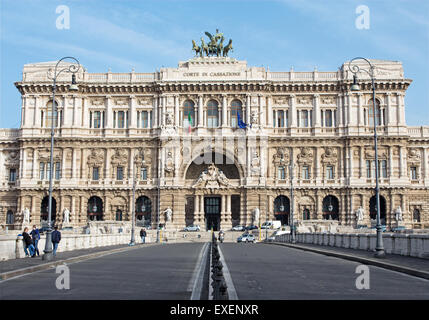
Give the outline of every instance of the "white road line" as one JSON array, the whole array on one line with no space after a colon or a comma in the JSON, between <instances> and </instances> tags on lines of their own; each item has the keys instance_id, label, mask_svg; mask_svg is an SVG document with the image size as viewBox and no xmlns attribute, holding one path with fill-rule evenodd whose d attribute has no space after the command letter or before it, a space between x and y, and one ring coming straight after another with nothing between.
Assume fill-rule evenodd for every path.
<instances>
[{"instance_id":1,"label":"white road line","mask_svg":"<svg viewBox=\"0 0 429 320\"><path fill-rule=\"evenodd\" d=\"M226 284L227 284L227 288L229 300L238 300L238 298L234 285L232 281L231 275L228 268L222 252L220 247L222 246L218 245L220 260L222 262L223 268L224 269L222 269Z\"/></svg>"},{"instance_id":2,"label":"white road line","mask_svg":"<svg viewBox=\"0 0 429 320\"><path fill-rule=\"evenodd\" d=\"M192 291L190 300L201 300L201 295L204 275L207 263L207 255L209 244L207 241L203 246L198 257L196 265L194 269L193 274L188 286L188 291Z\"/></svg>"}]
</instances>

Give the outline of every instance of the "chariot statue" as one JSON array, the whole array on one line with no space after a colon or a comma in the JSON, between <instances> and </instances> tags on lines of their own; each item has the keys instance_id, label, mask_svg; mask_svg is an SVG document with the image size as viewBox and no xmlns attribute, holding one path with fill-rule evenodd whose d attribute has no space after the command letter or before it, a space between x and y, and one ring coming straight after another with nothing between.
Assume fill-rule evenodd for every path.
<instances>
[{"instance_id":1,"label":"chariot statue","mask_svg":"<svg viewBox=\"0 0 429 320\"><path fill-rule=\"evenodd\" d=\"M213 35L209 32L206 31L205 34L209 40L208 44L206 44L203 37L201 37L201 46L198 46L194 40L192 40L192 51L195 51L195 56L203 57L204 55L209 56L214 56L221 57L219 56L227 57L229 52L229 51L233 51L232 44L232 39L229 40L228 44L224 47L223 43L225 40L223 33L219 32L219 29L216 29L216 33Z\"/></svg>"}]
</instances>

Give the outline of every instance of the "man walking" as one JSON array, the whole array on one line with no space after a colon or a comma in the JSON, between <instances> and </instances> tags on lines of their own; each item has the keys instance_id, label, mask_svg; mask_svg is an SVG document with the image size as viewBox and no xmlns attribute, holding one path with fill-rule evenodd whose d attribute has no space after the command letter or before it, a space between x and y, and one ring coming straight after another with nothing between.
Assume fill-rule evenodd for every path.
<instances>
[{"instance_id":1,"label":"man walking","mask_svg":"<svg viewBox=\"0 0 429 320\"><path fill-rule=\"evenodd\" d=\"M28 233L28 229L26 226L22 234L24 242L25 245L28 249L32 258L35 257L34 247L32 239Z\"/></svg>"},{"instance_id":2,"label":"man walking","mask_svg":"<svg viewBox=\"0 0 429 320\"><path fill-rule=\"evenodd\" d=\"M37 256L40 256L38 248L38 243L40 239L40 235L39 231L36 227L36 225L33 225L33 228L29 235L31 235L34 247L35 253L37 253Z\"/></svg>"},{"instance_id":3,"label":"man walking","mask_svg":"<svg viewBox=\"0 0 429 320\"><path fill-rule=\"evenodd\" d=\"M58 247L58 245L61 239L61 234L58 230L58 227L56 226L53 228L55 229L52 233L53 252L53 256L56 256L56 251Z\"/></svg>"},{"instance_id":4,"label":"man walking","mask_svg":"<svg viewBox=\"0 0 429 320\"><path fill-rule=\"evenodd\" d=\"M145 229L143 227L140 232L140 234L142 241L143 245L145 243L145 239L147 234Z\"/></svg>"}]
</instances>

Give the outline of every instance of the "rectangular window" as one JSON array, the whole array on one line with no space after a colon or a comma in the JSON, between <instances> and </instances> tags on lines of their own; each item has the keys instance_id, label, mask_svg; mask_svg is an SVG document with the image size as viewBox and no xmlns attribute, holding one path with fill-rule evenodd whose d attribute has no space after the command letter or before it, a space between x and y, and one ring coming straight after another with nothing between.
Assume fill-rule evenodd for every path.
<instances>
[{"instance_id":1,"label":"rectangular window","mask_svg":"<svg viewBox=\"0 0 429 320\"><path fill-rule=\"evenodd\" d=\"M148 168L145 167L141 168L141 180L147 180L147 169Z\"/></svg>"},{"instance_id":2,"label":"rectangular window","mask_svg":"<svg viewBox=\"0 0 429 320\"><path fill-rule=\"evenodd\" d=\"M326 177L331 180L334 179L334 170L333 166L327 166Z\"/></svg>"},{"instance_id":3,"label":"rectangular window","mask_svg":"<svg viewBox=\"0 0 429 320\"><path fill-rule=\"evenodd\" d=\"M287 179L286 178L286 174L285 167L281 166L278 169L278 179L283 180Z\"/></svg>"},{"instance_id":4,"label":"rectangular window","mask_svg":"<svg viewBox=\"0 0 429 320\"><path fill-rule=\"evenodd\" d=\"M328 127L332 127L332 111L330 110L326 110L325 113L325 126Z\"/></svg>"},{"instance_id":5,"label":"rectangular window","mask_svg":"<svg viewBox=\"0 0 429 320\"><path fill-rule=\"evenodd\" d=\"M117 167L117 180L123 180L123 167Z\"/></svg>"},{"instance_id":6,"label":"rectangular window","mask_svg":"<svg viewBox=\"0 0 429 320\"><path fill-rule=\"evenodd\" d=\"M92 178L92 180L96 180L95 181L99 180L99 167L93 167Z\"/></svg>"},{"instance_id":7,"label":"rectangular window","mask_svg":"<svg viewBox=\"0 0 429 320\"><path fill-rule=\"evenodd\" d=\"M15 182L16 180L16 170L15 168L11 168L9 171L9 181L11 182Z\"/></svg>"},{"instance_id":8,"label":"rectangular window","mask_svg":"<svg viewBox=\"0 0 429 320\"><path fill-rule=\"evenodd\" d=\"M60 179L61 175L61 167L60 162L56 162L55 165L55 179L58 180Z\"/></svg>"},{"instance_id":9,"label":"rectangular window","mask_svg":"<svg viewBox=\"0 0 429 320\"><path fill-rule=\"evenodd\" d=\"M113 123L113 128L116 128L118 126L116 124L117 112L113 112L113 118L114 116Z\"/></svg>"},{"instance_id":10,"label":"rectangular window","mask_svg":"<svg viewBox=\"0 0 429 320\"><path fill-rule=\"evenodd\" d=\"M101 128L101 113L100 111L96 111L94 112L93 113L93 119L94 123L93 124L93 128Z\"/></svg>"},{"instance_id":11,"label":"rectangular window","mask_svg":"<svg viewBox=\"0 0 429 320\"><path fill-rule=\"evenodd\" d=\"M40 161L39 172L39 176L40 180L44 180L45 176L45 163L41 162Z\"/></svg>"},{"instance_id":12,"label":"rectangular window","mask_svg":"<svg viewBox=\"0 0 429 320\"><path fill-rule=\"evenodd\" d=\"M124 128L125 124L125 112L123 111L119 111L117 112L118 116L118 128Z\"/></svg>"},{"instance_id":13,"label":"rectangular window","mask_svg":"<svg viewBox=\"0 0 429 320\"><path fill-rule=\"evenodd\" d=\"M411 179L413 180L417 180L417 167L410 167Z\"/></svg>"},{"instance_id":14,"label":"rectangular window","mask_svg":"<svg viewBox=\"0 0 429 320\"><path fill-rule=\"evenodd\" d=\"M286 110L285 113L285 127L288 127L289 125L289 123L288 118L289 120L288 114L288 110Z\"/></svg>"},{"instance_id":15,"label":"rectangular window","mask_svg":"<svg viewBox=\"0 0 429 320\"><path fill-rule=\"evenodd\" d=\"M282 110L278 110L277 113L277 127L282 128L280 127L284 127L284 111Z\"/></svg>"},{"instance_id":16,"label":"rectangular window","mask_svg":"<svg viewBox=\"0 0 429 320\"><path fill-rule=\"evenodd\" d=\"M306 180L310 179L310 177L309 166L303 166L302 171L302 179Z\"/></svg>"},{"instance_id":17,"label":"rectangular window","mask_svg":"<svg viewBox=\"0 0 429 320\"><path fill-rule=\"evenodd\" d=\"M387 178L387 160L381 160L380 162L381 166L380 164L381 172L381 177L386 178Z\"/></svg>"},{"instance_id":18,"label":"rectangular window","mask_svg":"<svg viewBox=\"0 0 429 320\"><path fill-rule=\"evenodd\" d=\"M309 125L309 112L306 110L302 110L301 113L301 127L308 127Z\"/></svg>"},{"instance_id":19,"label":"rectangular window","mask_svg":"<svg viewBox=\"0 0 429 320\"><path fill-rule=\"evenodd\" d=\"M370 160L366 160L367 177L367 178L371 178L371 162Z\"/></svg>"},{"instance_id":20,"label":"rectangular window","mask_svg":"<svg viewBox=\"0 0 429 320\"><path fill-rule=\"evenodd\" d=\"M276 113L273 109L273 126L275 129L276 125Z\"/></svg>"},{"instance_id":21,"label":"rectangular window","mask_svg":"<svg viewBox=\"0 0 429 320\"><path fill-rule=\"evenodd\" d=\"M49 161L46 165L46 176L48 177L45 177L49 180L51 176L50 168L51 166L50 167L50 163Z\"/></svg>"},{"instance_id":22,"label":"rectangular window","mask_svg":"<svg viewBox=\"0 0 429 320\"><path fill-rule=\"evenodd\" d=\"M149 124L149 120L148 113L147 111L142 111L141 114L141 118L140 116L141 122L141 127L144 128L148 128Z\"/></svg>"}]
</instances>

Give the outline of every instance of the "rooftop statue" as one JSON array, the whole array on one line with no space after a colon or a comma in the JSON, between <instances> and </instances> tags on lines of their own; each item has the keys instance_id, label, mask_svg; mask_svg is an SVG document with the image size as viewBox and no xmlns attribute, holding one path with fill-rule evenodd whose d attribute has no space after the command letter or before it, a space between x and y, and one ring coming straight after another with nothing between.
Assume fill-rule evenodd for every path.
<instances>
[{"instance_id":1,"label":"rooftop statue","mask_svg":"<svg viewBox=\"0 0 429 320\"><path fill-rule=\"evenodd\" d=\"M197 46L196 42L193 39L192 42L193 46L192 51L195 51L195 55L203 58L204 54L207 56L214 56L221 57L219 56L227 57L229 51L233 51L232 44L232 39L230 39L227 45L223 47L223 43L225 39L223 33L219 32L219 29L216 29L216 34L212 35L211 33L206 31L205 33L209 40L208 44L206 44L203 37L201 37L201 46Z\"/></svg>"}]
</instances>

